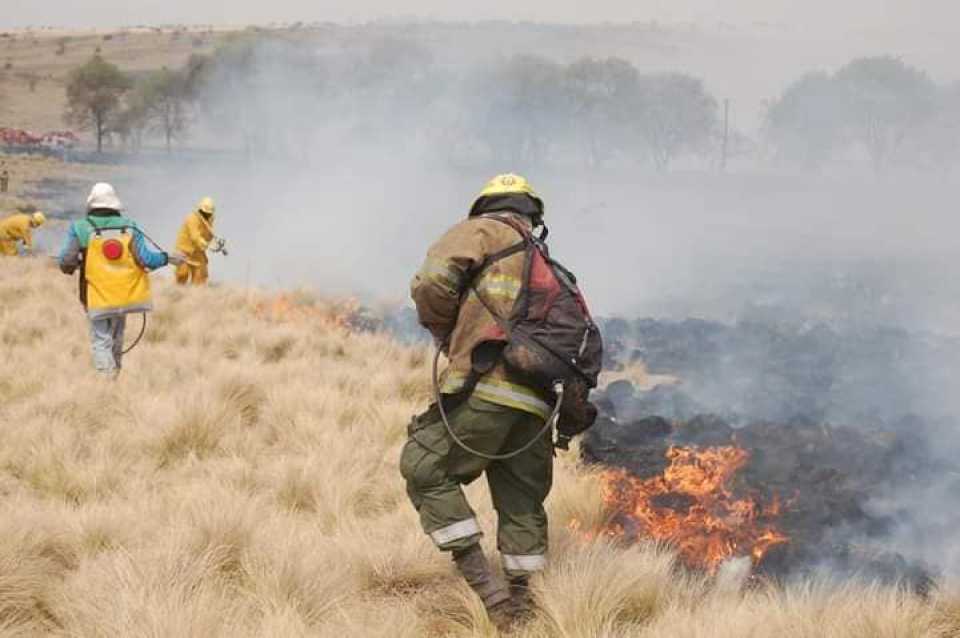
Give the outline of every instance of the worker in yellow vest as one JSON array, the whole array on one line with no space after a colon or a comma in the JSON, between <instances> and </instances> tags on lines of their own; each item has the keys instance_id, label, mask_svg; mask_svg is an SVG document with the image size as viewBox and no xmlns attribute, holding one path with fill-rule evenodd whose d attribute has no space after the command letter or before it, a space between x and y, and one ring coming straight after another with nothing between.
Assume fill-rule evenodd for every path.
<instances>
[{"instance_id":1,"label":"worker in yellow vest","mask_svg":"<svg viewBox=\"0 0 960 638\"><path fill-rule=\"evenodd\" d=\"M80 299L88 315L94 365L97 372L115 379L121 370L126 316L132 313L146 313L152 309L151 287L148 272L170 264L178 265L182 261L179 257L151 249L136 222L122 214L123 207L113 187L105 182L94 185L87 201L87 217L71 224L59 260L61 271L69 275L80 269Z\"/></svg>"}]
</instances>

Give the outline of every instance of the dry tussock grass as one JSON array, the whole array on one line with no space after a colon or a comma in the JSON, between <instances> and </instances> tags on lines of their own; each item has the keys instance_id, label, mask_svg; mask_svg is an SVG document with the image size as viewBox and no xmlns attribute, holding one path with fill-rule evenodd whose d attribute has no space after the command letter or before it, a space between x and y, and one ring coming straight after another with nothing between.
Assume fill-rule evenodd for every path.
<instances>
[{"instance_id":1,"label":"dry tussock grass","mask_svg":"<svg viewBox=\"0 0 960 638\"><path fill-rule=\"evenodd\" d=\"M479 605L421 533L396 468L408 418L428 401L428 352L401 346L382 336L348 334L325 319L258 317L249 297L229 289L179 290L161 282L145 342L129 357L123 378L113 385L93 378L88 358L85 320L73 296L74 284L40 260L0 260L0 636L230 636L493 636ZM945 596L927 602L892 590L866 586L820 584L740 591L680 572L667 551L653 546L618 548L603 541L587 542L568 526L575 518L587 530L604 519L594 478L563 456L551 499L553 564L535 586L541 613L518 637L890 636L956 636L960 630L960 601ZM482 486L468 488L488 531L494 521Z\"/></svg>"}]
</instances>

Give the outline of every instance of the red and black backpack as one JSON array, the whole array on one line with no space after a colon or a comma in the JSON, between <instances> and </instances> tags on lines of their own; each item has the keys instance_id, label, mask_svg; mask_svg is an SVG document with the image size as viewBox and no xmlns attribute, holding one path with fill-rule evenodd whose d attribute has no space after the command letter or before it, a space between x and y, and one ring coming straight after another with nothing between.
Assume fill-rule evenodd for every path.
<instances>
[{"instance_id":1,"label":"red and black backpack","mask_svg":"<svg viewBox=\"0 0 960 638\"><path fill-rule=\"evenodd\" d=\"M499 329L485 345L497 344L501 349L501 356L508 370L534 387L551 392L556 382L572 383L590 388L596 387L602 364L602 339L574 275L551 257L546 244L523 225L508 217L489 214L482 217L508 225L521 235L520 242L487 258L478 269L474 282L494 263L521 252L525 255L521 290L508 317L499 316L473 287L476 295L495 319Z\"/></svg>"}]
</instances>

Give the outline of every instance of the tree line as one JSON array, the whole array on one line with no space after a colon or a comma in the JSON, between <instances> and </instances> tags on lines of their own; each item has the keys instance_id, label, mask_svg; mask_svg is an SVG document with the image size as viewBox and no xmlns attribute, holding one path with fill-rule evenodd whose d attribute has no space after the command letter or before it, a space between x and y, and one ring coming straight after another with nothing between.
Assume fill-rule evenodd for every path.
<instances>
[{"instance_id":1,"label":"tree line","mask_svg":"<svg viewBox=\"0 0 960 638\"><path fill-rule=\"evenodd\" d=\"M858 58L834 73L812 72L798 79L768 106L761 138L749 141L741 132L726 130L718 99L709 93L702 79L681 73L642 73L626 60L585 58L566 64L535 55L508 57L480 65L452 68L416 42L391 39L330 51L281 38L246 34L223 43L210 55L193 55L182 68L128 75L98 54L71 74L67 88L69 122L93 132L99 151L109 138L136 152L151 135L170 149L199 130L214 134L218 142L250 153L306 158L330 149L427 150L454 161L487 161L512 164L563 163L596 167L619 162L643 162L663 172L680 158L719 159L717 155L748 147L758 160L792 164L813 171L838 158L866 155L877 172L904 157L947 168L960 156L960 87L939 87L923 72L893 57Z\"/></svg>"},{"instance_id":2,"label":"tree line","mask_svg":"<svg viewBox=\"0 0 960 638\"><path fill-rule=\"evenodd\" d=\"M642 156L662 170L679 156L706 152L716 131L717 104L700 79L679 73L642 74L626 60L585 58L566 66L538 56L520 56L458 74L441 66L428 51L410 41L386 40L364 49L319 57L299 43L239 36L207 56L193 55L183 68L131 75L97 55L69 75L67 122L93 133L99 152L108 139L136 152L149 136L161 137L167 149L187 140L192 128L204 127L215 132L220 140L251 152L296 154L337 143L394 145L402 149L420 141L455 156L479 156L514 162L542 162L561 156L578 156L588 165L597 166L621 156Z\"/></svg>"},{"instance_id":3,"label":"tree line","mask_svg":"<svg viewBox=\"0 0 960 638\"><path fill-rule=\"evenodd\" d=\"M67 123L92 132L98 151L102 153L104 142L116 137L132 150L140 150L148 133L160 134L168 151L172 150L174 142L185 139L190 125L189 113L194 95L188 71L190 67L174 71L166 68L137 75L123 72L115 65L105 60L98 49L90 60L70 73L66 85L67 103L65 118Z\"/></svg>"},{"instance_id":4,"label":"tree line","mask_svg":"<svg viewBox=\"0 0 960 638\"><path fill-rule=\"evenodd\" d=\"M892 56L856 59L833 73L819 71L806 74L791 84L778 99L771 104L767 114L766 135L778 158L815 171L838 157L865 155L878 173L898 162L907 161L927 168L948 171L960 158L960 84L939 86L924 72Z\"/></svg>"}]
</instances>

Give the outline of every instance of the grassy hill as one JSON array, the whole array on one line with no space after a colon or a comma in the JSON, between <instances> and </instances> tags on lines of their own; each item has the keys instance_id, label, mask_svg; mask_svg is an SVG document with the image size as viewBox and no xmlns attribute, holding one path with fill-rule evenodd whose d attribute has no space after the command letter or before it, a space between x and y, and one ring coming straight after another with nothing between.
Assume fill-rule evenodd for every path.
<instances>
[{"instance_id":1,"label":"grassy hill","mask_svg":"<svg viewBox=\"0 0 960 638\"><path fill-rule=\"evenodd\" d=\"M182 65L192 53L208 53L225 34L218 31L167 28L105 31L41 31L19 30L0 33L0 126L29 129L40 132L69 128L62 122L66 103L65 91L67 76L72 69L84 63L99 49L106 58L128 72L134 73L159 69L163 67L176 68Z\"/></svg>"},{"instance_id":2,"label":"grassy hill","mask_svg":"<svg viewBox=\"0 0 960 638\"><path fill-rule=\"evenodd\" d=\"M123 377L114 384L94 378L89 361L85 320L74 295L75 282L40 259L4 259L0 265L0 636L391 636L479 636L496 634L448 562L420 531L396 467L407 421L429 401L428 351L398 345L385 336L349 333L341 324L342 306L303 294L275 296L224 288L178 290L157 276L157 302L142 345L128 356ZM551 569L534 584L542 614L518 636L768 637L946 637L960 635L960 599L942 594L926 601L894 590L853 584L801 583L785 589L723 577L713 580L679 571L668 552L651 546L618 547L584 534L601 523L603 512L595 477L575 463L573 453L561 456L549 505L552 527ZM488 533L493 521L484 487L469 488ZM139 318L131 318L129 338L138 331Z\"/></svg>"}]
</instances>

